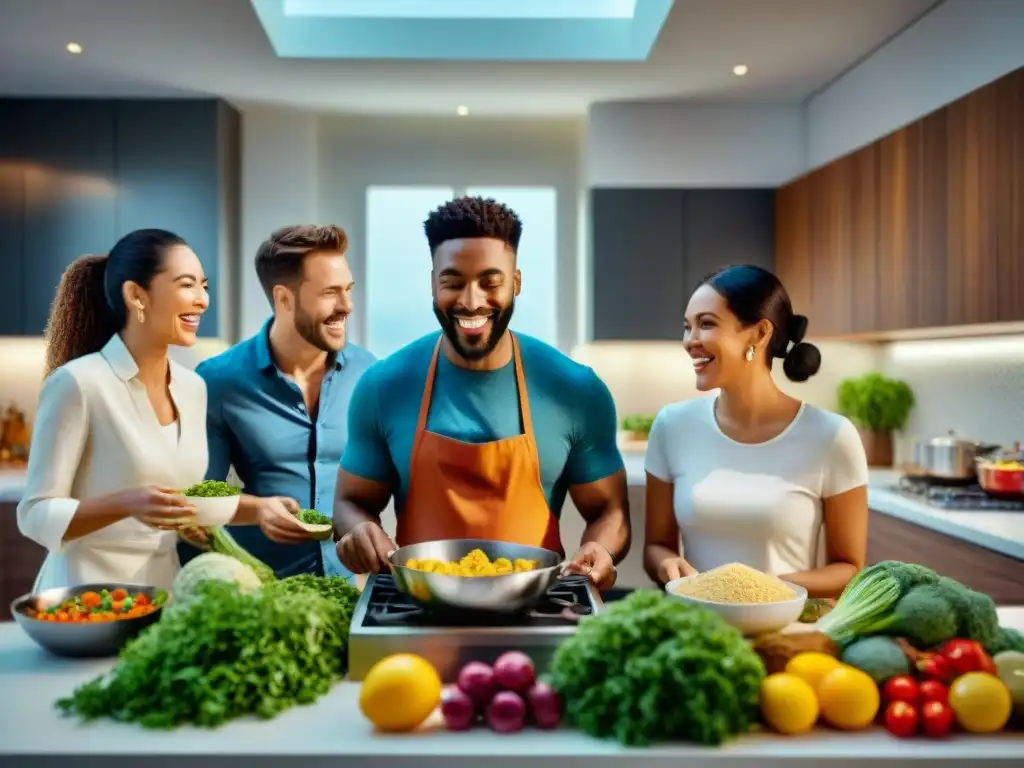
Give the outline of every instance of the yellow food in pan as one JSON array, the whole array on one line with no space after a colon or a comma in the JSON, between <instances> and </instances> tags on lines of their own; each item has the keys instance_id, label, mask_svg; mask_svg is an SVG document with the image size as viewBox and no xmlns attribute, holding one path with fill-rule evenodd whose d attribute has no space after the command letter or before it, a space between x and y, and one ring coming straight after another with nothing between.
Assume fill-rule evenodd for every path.
<instances>
[{"instance_id":1,"label":"yellow food in pan","mask_svg":"<svg viewBox=\"0 0 1024 768\"><path fill-rule=\"evenodd\" d=\"M481 549L475 549L457 561L444 561L433 559L411 559L405 563L405 567L424 572L463 577L492 576L529 571L538 568L538 561L529 559L518 559L497 558L492 562Z\"/></svg>"}]
</instances>

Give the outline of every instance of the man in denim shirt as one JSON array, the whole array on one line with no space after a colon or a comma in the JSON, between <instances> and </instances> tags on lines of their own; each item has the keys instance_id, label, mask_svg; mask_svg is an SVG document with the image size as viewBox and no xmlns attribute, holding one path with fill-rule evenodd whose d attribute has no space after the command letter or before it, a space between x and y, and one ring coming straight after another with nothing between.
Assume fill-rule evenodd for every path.
<instances>
[{"instance_id":1,"label":"man in denim shirt","mask_svg":"<svg viewBox=\"0 0 1024 768\"><path fill-rule=\"evenodd\" d=\"M331 516L337 471L347 438L347 415L350 397L357 380L375 359L370 352L346 341L346 321L352 310L353 277L345 256L348 242L345 232L336 226L295 226L277 230L260 247L255 258L257 275L273 307L273 315L257 334L195 368L208 384L209 479L225 480L232 466L248 493L281 501L292 507L311 508ZM300 527L286 524L265 533L255 526L232 527L232 534L251 554L270 565L280 577L304 573L353 576L337 559L333 542L312 541ZM183 561L197 553L189 546L181 551Z\"/></svg>"}]
</instances>

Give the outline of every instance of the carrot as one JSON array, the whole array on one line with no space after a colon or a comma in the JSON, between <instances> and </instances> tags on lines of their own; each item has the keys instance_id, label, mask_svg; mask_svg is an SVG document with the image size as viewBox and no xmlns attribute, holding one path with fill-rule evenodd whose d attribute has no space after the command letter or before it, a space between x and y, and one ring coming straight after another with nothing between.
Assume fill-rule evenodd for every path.
<instances>
[{"instance_id":1,"label":"carrot","mask_svg":"<svg viewBox=\"0 0 1024 768\"><path fill-rule=\"evenodd\" d=\"M150 600L148 596L144 593L137 593L134 600L134 605L139 606L144 606L150 604Z\"/></svg>"},{"instance_id":2,"label":"carrot","mask_svg":"<svg viewBox=\"0 0 1024 768\"><path fill-rule=\"evenodd\" d=\"M83 605L88 608L93 608L99 606L101 602L101 598L98 593L91 591L87 591L82 594L80 598Z\"/></svg>"},{"instance_id":3,"label":"carrot","mask_svg":"<svg viewBox=\"0 0 1024 768\"><path fill-rule=\"evenodd\" d=\"M119 588L112 591L110 596L112 601L117 602L123 601L128 595L127 589Z\"/></svg>"}]
</instances>

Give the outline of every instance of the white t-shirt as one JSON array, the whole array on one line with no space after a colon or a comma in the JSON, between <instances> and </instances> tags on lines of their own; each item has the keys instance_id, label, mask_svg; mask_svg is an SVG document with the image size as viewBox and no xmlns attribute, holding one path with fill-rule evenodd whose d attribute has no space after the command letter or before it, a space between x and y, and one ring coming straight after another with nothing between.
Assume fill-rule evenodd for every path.
<instances>
[{"instance_id":1,"label":"white t-shirt","mask_svg":"<svg viewBox=\"0 0 1024 768\"><path fill-rule=\"evenodd\" d=\"M663 408L652 425L644 469L657 479L674 484L674 510L687 560L700 572L734 561L776 576L816 568L824 563L823 499L868 483L868 467L864 448L855 426L843 416L803 403L791 424L775 438L759 444L741 444L723 434L714 415L715 395L676 403Z\"/></svg>"}]
</instances>

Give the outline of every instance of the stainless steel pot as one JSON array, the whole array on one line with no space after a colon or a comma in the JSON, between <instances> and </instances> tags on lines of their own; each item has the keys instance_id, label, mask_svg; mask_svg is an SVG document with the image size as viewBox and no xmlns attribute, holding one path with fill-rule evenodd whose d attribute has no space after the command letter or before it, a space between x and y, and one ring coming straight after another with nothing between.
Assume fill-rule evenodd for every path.
<instances>
[{"instance_id":1,"label":"stainless steel pot","mask_svg":"<svg viewBox=\"0 0 1024 768\"><path fill-rule=\"evenodd\" d=\"M998 445L981 443L977 441L958 438L952 430L947 436L935 438L928 441L914 443L914 463L919 473L939 481L971 482L977 478L977 459L999 449Z\"/></svg>"}]
</instances>

